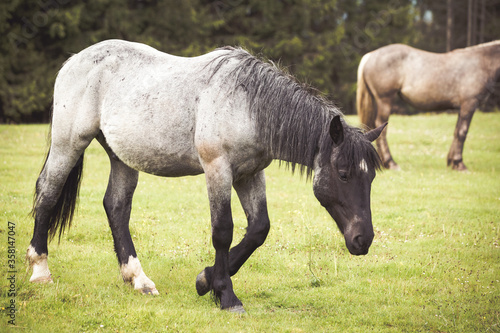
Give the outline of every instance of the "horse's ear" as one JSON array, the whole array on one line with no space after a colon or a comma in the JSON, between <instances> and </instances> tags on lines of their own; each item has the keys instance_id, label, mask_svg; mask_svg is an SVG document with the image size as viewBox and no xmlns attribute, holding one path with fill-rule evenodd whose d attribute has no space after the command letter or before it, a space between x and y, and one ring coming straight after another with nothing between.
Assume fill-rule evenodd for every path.
<instances>
[{"instance_id":1,"label":"horse's ear","mask_svg":"<svg viewBox=\"0 0 500 333\"><path fill-rule=\"evenodd\" d=\"M336 115L332 120L330 124L330 135L335 145L340 145L344 140L344 131L340 116Z\"/></svg>"},{"instance_id":2,"label":"horse's ear","mask_svg":"<svg viewBox=\"0 0 500 333\"><path fill-rule=\"evenodd\" d=\"M375 141L380 135L384 129L388 124L387 122L382 125L376 128L365 133L364 135L367 140L371 142Z\"/></svg>"}]
</instances>

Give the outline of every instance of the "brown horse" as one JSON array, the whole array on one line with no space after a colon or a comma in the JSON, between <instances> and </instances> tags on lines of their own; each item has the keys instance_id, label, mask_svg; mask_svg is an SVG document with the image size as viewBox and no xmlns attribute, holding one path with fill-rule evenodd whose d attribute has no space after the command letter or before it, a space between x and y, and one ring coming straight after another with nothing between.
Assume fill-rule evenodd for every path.
<instances>
[{"instance_id":1,"label":"brown horse","mask_svg":"<svg viewBox=\"0 0 500 333\"><path fill-rule=\"evenodd\" d=\"M500 78L500 40L440 54L423 51L406 45L398 44L389 45L366 54L361 60L358 68L357 109L362 123L370 128L374 128L388 121L394 103L398 95L406 102L420 110L433 111L452 109L459 109L458 118L451 147L447 159L448 165L457 170L467 170L462 158L463 148L473 114L477 107L494 89L495 82ZM377 141L378 151L385 167L391 169L400 169L392 157L386 139L386 131L384 131Z\"/></svg>"}]
</instances>

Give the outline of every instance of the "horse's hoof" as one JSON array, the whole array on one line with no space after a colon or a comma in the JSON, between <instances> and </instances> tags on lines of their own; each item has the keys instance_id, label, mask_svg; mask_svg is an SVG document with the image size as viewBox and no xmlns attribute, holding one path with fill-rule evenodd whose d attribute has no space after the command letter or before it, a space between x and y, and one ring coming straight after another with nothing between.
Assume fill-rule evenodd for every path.
<instances>
[{"instance_id":1,"label":"horse's hoof","mask_svg":"<svg viewBox=\"0 0 500 333\"><path fill-rule=\"evenodd\" d=\"M140 289L141 293L145 295L159 295L159 293L156 288L150 288L147 287Z\"/></svg>"},{"instance_id":2,"label":"horse's hoof","mask_svg":"<svg viewBox=\"0 0 500 333\"><path fill-rule=\"evenodd\" d=\"M36 278L32 280L30 278L30 282L33 283L39 283L44 284L49 283L53 283L53 281L51 275L49 276L43 276Z\"/></svg>"},{"instance_id":3,"label":"horse's hoof","mask_svg":"<svg viewBox=\"0 0 500 333\"><path fill-rule=\"evenodd\" d=\"M210 285L207 280L205 272L205 268L203 271L199 273L196 279L196 289L199 296L202 296L209 292L211 290Z\"/></svg>"},{"instance_id":4,"label":"horse's hoof","mask_svg":"<svg viewBox=\"0 0 500 333\"><path fill-rule=\"evenodd\" d=\"M453 162L452 167L452 169L457 171L464 172L468 172L468 170L464 163L463 162L459 162L457 163Z\"/></svg>"},{"instance_id":5,"label":"horse's hoof","mask_svg":"<svg viewBox=\"0 0 500 333\"><path fill-rule=\"evenodd\" d=\"M386 168L390 170L397 171L401 171L401 169L399 165L395 162L392 160L388 162L385 165Z\"/></svg>"},{"instance_id":6,"label":"horse's hoof","mask_svg":"<svg viewBox=\"0 0 500 333\"><path fill-rule=\"evenodd\" d=\"M242 305L239 305L225 309L226 310L229 312L239 314L246 314L246 311L245 311L243 306Z\"/></svg>"},{"instance_id":7,"label":"horse's hoof","mask_svg":"<svg viewBox=\"0 0 500 333\"><path fill-rule=\"evenodd\" d=\"M450 165L452 170L461 171L467 172L468 170L464 163L462 159L455 160L449 157L448 158L447 160L447 164L449 167Z\"/></svg>"}]
</instances>

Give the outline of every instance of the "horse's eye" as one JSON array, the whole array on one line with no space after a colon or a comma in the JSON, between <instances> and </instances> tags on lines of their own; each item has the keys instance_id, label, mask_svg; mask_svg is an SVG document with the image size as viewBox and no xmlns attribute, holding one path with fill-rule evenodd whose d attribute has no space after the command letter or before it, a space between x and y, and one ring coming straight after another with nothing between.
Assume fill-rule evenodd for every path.
<instances>
[{"instance_id":1,"label":"horse's eye","mask_svg":"<svg viewBox=\"0 0 500 333\"><path fill-rule=\"evenodd\" d=\"M348 178L348 174L347 171L339 170L339 179L343 182L347 182Z\"/></svg>"}]
</instances>

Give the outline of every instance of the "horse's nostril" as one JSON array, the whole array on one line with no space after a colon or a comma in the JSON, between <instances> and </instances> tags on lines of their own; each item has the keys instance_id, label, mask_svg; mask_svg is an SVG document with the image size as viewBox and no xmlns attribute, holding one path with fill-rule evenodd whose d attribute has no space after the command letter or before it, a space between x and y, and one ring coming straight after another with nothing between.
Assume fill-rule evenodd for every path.
<instances>
[{"instance_id":1,"label":"horse's nostril","mask_svg":"<svg viewBox=\"0 0 500 333\"><path fill-rule=\"evenodd\" d=\"M361 248L362 246L362 236L360 235L358 235L353 238L353 243L357 248Z\"/></svg>"},{"instance_id":2,"label":"horse's nostril","mask_svg":"<svg viewBox=\"0 0 500 333\"><path fill-rule=\"evenodd\" d=\"M361 234L358 234L352 238L350 245L348 247L351 253L355 255L363 255L368 253L368 250L371 244L370 240L365 237Z\"/></svg>"}]
</instances>

